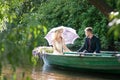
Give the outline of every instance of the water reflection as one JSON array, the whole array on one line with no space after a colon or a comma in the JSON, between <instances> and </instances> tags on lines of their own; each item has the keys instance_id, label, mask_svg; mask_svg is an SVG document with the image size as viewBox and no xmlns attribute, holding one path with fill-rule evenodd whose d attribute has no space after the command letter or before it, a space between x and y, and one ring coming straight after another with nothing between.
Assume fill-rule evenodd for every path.
<instances>
[{"instance_id":1,"label":"water reflection","mask_svg":"<svg viewBox=\"0 0 120 80\"><path fill-rule=\"evenodd\" d=\"M33 71L32 75L33 74L32 78L34 79L32 80L112 80L115 79L113 80L120 78L119 75L106 74L98 73L87 73L81 72L83 73L75 71L71 71L60 69L56 69L52 67L47 65L43 65L43 67L38 70L37 68L36 71L34 67Z\"/></svg>"},{"instance_id":2,"label":"water reflection","mask_svg":"<svg viewBox=\"0 0 120 80\"><path fill-rule=\"evenodd\" d=\"M4 66L3 66L1 71L2 71L0 76L0 80L31 80L31 74L32 74L30 69L32 68L27 69L27 68L20 67L16 67L15 69L10 65L6 65Z\"/></svg>"},{"instance_id":3,"label":"water reflection","mask_svg":"<svg viewBox=\"0 0 120 80\"><path fill-rule=\"evenodd\" d=\"M107 74L99 73L83 72L74 71L62 69L57 69L47 65L40 65L32 68L30 67L25 68L23 67L16 67L16 68L14 71L13 68L9 65L6 66L2 68L2 73L0 77L0 80L116 80L120 79L119 75Z\"/></svg>"}]
</instances>

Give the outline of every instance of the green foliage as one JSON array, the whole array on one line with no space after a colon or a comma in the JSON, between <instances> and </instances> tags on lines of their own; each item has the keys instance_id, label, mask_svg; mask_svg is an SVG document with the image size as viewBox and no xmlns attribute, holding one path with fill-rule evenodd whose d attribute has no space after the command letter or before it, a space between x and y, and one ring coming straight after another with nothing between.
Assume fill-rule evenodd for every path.
<instances>
[{"instance_id":1,"label":"green foliage","mask_svg":"<svg viewBox=\"0 0 120 80\"><path fill-rule=\"evenodd\" d=\"M42 4L41 5L39 8L38 16L42 24L43 24L48 27L49 27L49 30L54 27L62 25L65 26L71 27L77 30L78 35L79 33L80 38L76 41L74 45L70 45L69 47L73 48L73 47L77 49L83 44L83 40L85 36L84 33L84 31L85 27L89 26L93 27L95 35L96 34L99 38L100 36L102 47L103 49L107 49L108 42L107 35L107 19L103 16L99 10L98 10L86 0L73 0L75 1L71 0L56 0L58 1L54 0L49 0L51 1L48 1Z\"/></svg>"},{"instance_id":2,"label":"green foliage","mask_svg":"<svg viewBox=\"0 0 120 80\"><path fill-rule=\"evenodd\" d=\"M120 11L120 0L105 0L107 4L111 7L116 11Z\"/></svg>"},{"instance_id":3,"label":"green foliage","mask_svg":"<svg viewBox=\"0 0 120 80\"><path fill-rule=\"evenodd\" d=\"M102 49L107 49L108 47L109 41L109 37L107 37L107 30L108 32L107 23L107 19L103 16L99 10L98 10L86 0L60 0L11 0L13 1L8 0L4 1L5 0L1 0L0 3L0 32L1 30L0 37L0 58L5 57L8 59L10 64L16 63L18 66L17 61L20 61L21 64L25 64L25 62L20 60L27 59L26 62L29 62L31 59L32 54L31 54L34 47L43 46L44 46L48 45L47 41L44 38L44 37L51 28L62 25L65 26L71 27L75 29L76 29L77 33L79 34L80 38L76 40L74 45L69 45L69 48L70 46L72 51L73 47L76 51L83 43L85 37L84 32L85 27L89 26L93 27L94 34L98 36L100 38L101 42ZM112 5L113 6L118 8L119 4L118 6ZM111 4L110 0L109 3L110 4Z\"/></svg>"},{"instance_id":4,"label":"green foliage","mask_svg":"<svg viewBox=\"0 0 120 80\"><path fill-rule=\"evenodd\" d=\"M30 66L32 61L34 66L38 62L36 62L38 58L32 57L32 51L35 47L48 45L47 41L44 38L44 37L50 29L57 26L62 26L60 25L71 27L75 29L79 35L81 37L75 41L75 44L68 46L72 48L70 49L76 51L83 43L85 35L84 36L84 31L85 27L89 26L93 27L94 34L98 36L100 38L101 42L102 50L104 50L108 49L108 46L112 40L107 35L108 29L107 24L107 20L104 15L92 5L87 1L89 0L0 0L0 60L1 61L6 61L10 64L12 64L14 71L16 66L20 66L22 63L22 67L28 64ZM106 0L107 3L112 7L116 9L116 11L120 11L120 0ZM119 34L120 28L118 24L117 26L110 29L110 32L114 33L115 35L119 36ZM2 63L0 62L0 73L2 67ZM0 78L4 79L2 80L7 80L4 76ZM13 75L13 78L16 79L16 75ZM29 76L26 80L30 80Z\"/></svg>"},{"instance_id":5,"label":"green foliage","mask_svg":"<svg viewBox=\"0 0 120 80\"><path fill-rule=\"evenodd\" d=\"M39 56L32 56L31 60L33 64L33 66L36 66L39 59Z\"/></svg>"},{"instance_id":6,"label":"green foliage","mask_svg":"<svg viewBox=\"0 0 120 80\"><path fill-rule=\"evenodd\" d=\"M1 9L0 16L0 24L1 22L0 29L0 48L0 59L7 59L9 63L13 65L14 66L22 64L24 65L29 64L31 64L32 50L36 47L40 45L45 45L46 43L44 37L47 31L47 28L45 26L41 25L36 16L36 13L37 9L41 3L42 2L46 1L44 0L41 1L37 0L34 1L30 0L11 0L13 1L8 0L4 1L4 0L0 2L0 11Z\"/></svg>"},{"instance_id":7,"label":"green foliage","mask_svg":"<svg viewBox=\"0 0 120 80\"><path fill-rule=\"evenodd\" d=\"M118 40L120 38L119 34L120 36L120 17L119 12L111 12L109 16L109 18L111 22L109 22L109 26L110 28L108 33L110 37L112 34L114 36L114 40Z\"/></svg>"},{"instance_id":8,"label":"green foliage","mask_svg":"<svg viewBox=\"0 0 120 80\"><path fill-rule=\"evenodd\" d=\"M115 2L114 0L106 0L107 3L108 3L109 6L111 6L115 10L109 14L109 24L111 24L111 25L109 25L110 26L110 29L109 29L108 34L109 34L109 38L112 35L112 37L114 37L114 40L118 40L120 38L119 35L120 35L120 24L118 24L118 22L120 23L120 14L116 15L116 13L120 12L120 0L116 0ZM119 20L119 21L118 21Z\"/></svg>"}]
</instances>

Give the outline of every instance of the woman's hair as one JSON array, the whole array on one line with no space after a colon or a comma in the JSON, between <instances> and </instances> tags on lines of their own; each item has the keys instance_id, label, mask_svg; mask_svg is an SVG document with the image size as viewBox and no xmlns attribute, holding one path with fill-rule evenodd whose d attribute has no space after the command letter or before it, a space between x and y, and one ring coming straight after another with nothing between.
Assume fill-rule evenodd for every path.
<instances>
[{"instance_id":1,"label":"woman's hair","mask_svg":"<svg viewBox=\"0 0 120 80\"><path fill-rule=\"evenodd\" d=\"M53 35L53 40L56 40L58 36L58 34L60 34L62 32L60 31L64 29L59 29L55 31ZM62 37L61 36L61 38L62 38Z\"/></svg>"}]
</instances>

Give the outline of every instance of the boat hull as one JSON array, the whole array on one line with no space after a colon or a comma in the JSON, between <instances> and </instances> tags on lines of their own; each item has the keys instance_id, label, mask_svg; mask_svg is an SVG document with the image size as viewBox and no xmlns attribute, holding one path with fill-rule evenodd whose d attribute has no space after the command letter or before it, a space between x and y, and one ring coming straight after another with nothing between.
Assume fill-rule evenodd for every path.
<instances>
[{"instance_id":1,"label":"boat hull","mask_svg":"<svg viewBox=\"0 0 120 80\"><path fill-rule=\"evenodd\" d=\"M42 54L42 58L44 62L44 64L55 66L60 67L72 69L81 70L85 69L88 70L98 71L105 72L116 73L120 73L120 58L115 56L98 56L94 55L90 56L86 56L72 55L60 55L46 54Z\"/></svg>"}]
</instances>

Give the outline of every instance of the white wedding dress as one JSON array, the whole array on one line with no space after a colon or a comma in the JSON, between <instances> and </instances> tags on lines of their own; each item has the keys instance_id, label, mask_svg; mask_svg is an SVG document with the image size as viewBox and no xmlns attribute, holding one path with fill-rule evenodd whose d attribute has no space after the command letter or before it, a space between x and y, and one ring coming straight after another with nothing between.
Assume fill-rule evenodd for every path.
<instances>
[{"instance_id":1,"label":"white wedding dress","mask_svg":"<svg viewBox=\"0 0 120 80\"><path fill-rule=\"evenodd\" d=\"M63 54L63 44L56 41L55 44L56 48L53 53L54 54L60 55ZM61 52L56 51L58 50ZM57 49L57 50L56 50L56 49Z\"/></svg>"}]
</instances>

